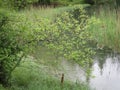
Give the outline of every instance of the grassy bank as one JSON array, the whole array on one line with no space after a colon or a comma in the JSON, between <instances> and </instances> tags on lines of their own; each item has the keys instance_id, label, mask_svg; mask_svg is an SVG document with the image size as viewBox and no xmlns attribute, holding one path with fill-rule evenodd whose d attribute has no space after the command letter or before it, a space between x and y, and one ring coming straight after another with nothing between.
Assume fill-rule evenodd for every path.
<instances>
[{"instance_id":1,"label":"grassy bank","mask_svg":"<svg viewBox=\"0 0 120 90\"><path fill-rule=\"evenodd\" d=\"M64 82L62 85L60 81L61 77L55 78L56 77L48 74L46 70L47 66L46 66L39 64L35 63L35 60L32 60L34 59L29 57L28 59L24 60L23 61L20 66L16 68L16 70L12 73L11 86L12 87L6 88L2 88L4 87L0 86L0 90L90 90L88 86L84 84L80 83L73 83L68 81L64 81Z\"/></svg>"}]
</instances>

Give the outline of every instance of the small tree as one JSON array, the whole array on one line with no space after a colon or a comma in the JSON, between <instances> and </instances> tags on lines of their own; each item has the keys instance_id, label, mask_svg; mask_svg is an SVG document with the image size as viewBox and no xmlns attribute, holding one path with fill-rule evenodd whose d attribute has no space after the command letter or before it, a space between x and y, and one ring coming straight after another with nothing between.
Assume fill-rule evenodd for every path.
<instances>
[{"instance_id":1,"label":"small tree","mask_svg":"<svg viewBox=\"0 0 120 90\"><path fill-rule=\"evenodd\" d=\"M89 32L88 34L89 27L89 23L90 19L89 18L86 14L86 12L82 9L84 8L77 6L79 7L74 7L73 9L58 16L52 24L51 23L46 25L45 31L47 35L45 39L46 39L46 43L44 43L46 46L55 50L55 55L61 56L69 60L73 60L80 64L82 66L86 68L84 69L88 69L90 65L91 67L92 61L92 55L94 55L94 51L93 50L89 45L89 44L92 39L92 37Z\"/></svg>"},{"instance_id":2,"label":"small tree","mask_svg":"<svg viewBox=\"0 0 120 90\"><path fill-rule=\"evenodd\" d=\"M36 41L35 38L37 36L33 34L35 33L29 33L29 29L26 29L30 26L26 25L26 22L24 22L20 21L24 19L24 18L20 16L17 15L17 18L14 12L14 15L11 15L10 11L8 14L5 10L0 10L0 84L3 84L4 86L8 85L8 80L10 79L12 71L17 67L22 59L28 51L30 51L32 47ZM29 50L28 49L29 46Z\"/></svg>"},{"instance_id":3,"label":"small tree","mask_svg":"<svg viewBox=\"0 0 120 90\"><path fill-rule=\"evenodd\" d=\"M37 18L36 16L35 20L29 19L23 15L22 14L18 15L14 13L9 13L9 14L4 11L0 11L0 83L4 85L4 86L8 85L8 80L10 79L11 73L20 63L20 62L24 56L28 54L36 44L37 43L41 44L40 45L48 47L53 49L55 53L55 55L58 55L63 57L69 60L74 60L78 63L85 68L86 72L88 72L90 67L92 63L92 55L95 53L89 45L89 41L90 42L92 38L90 34L88 33L89 27L89 22L91 21L82 8L78 6L69 11L64 13L60 15L53 21L51 21L47 19Z\"/></svg>"}]
</instances>

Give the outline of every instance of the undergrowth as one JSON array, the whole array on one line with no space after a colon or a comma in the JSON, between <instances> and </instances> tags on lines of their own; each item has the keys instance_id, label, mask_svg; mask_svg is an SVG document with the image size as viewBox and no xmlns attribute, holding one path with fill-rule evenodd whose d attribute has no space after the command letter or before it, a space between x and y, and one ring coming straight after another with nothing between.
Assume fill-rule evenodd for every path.
<instances>
[{"instance_id":1,"label":"undergrowth","mask_svg":"<svg viewBox=\"0 0 120 90\"><path fill-rule=\"evenodd\" d=\"M64 82L62 85L60 81L61 78L56 78L45 71L46 66L35 63L33 59L30 60L30 57L28 61L28 58L27 60L23 60L23 61L20 66L16 68L16 69L12 74L11 82L11 86L7 88L2 88L4 87L0 86L0 90L90 90L88 86L88 85L81 83L73 83L68 81L64 81Z\"/></svg>"}]
</instances>

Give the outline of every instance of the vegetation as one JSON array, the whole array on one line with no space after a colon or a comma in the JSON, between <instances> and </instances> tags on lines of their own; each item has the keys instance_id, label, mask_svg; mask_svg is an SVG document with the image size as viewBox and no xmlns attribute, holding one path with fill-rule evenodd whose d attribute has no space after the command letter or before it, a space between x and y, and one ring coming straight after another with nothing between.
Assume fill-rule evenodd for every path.
<instances>
[{"instance_id":1,"label":"vegetation","mask_svg":"<svg viewBox=\"0 0 120 90\"><path fill-rule=\"evenodd\" d=\"M0 83L1 83L6 86L8 83L8 81L12 72L19 64L22 58L28 51L28 46L32 48L32 47L36 41L36 35L33 33L31 33L26 24L28 23L24 22L24 23L21 21L19 20L24 20L24 17L23 19L21 15L20 18L18 15L17 18L14 14L14 16L10 15L9 17L10 11L8 14L6 11L2 10L0 12L0 42L1 40L0 45ZM16 17L16 19L12 19L15 17ZM25 33L28 32L30 33ZM17 21L18 20L20 21Z\"/></svg>"},{"instance_id":2,"label":"vegetation","mask_svg":"<svg viewBox=\"0 0 120 90\"><path fill-rule=\"evenodd\" d=\"M103 6L101 7L98 8L100 9L94 9L95 13L94 12L94 17L98 18L98 20L97 20L93 18L95 20L96 24L92 25L94 26L91 25L90 33L94 36L95 41L97 41L98 42L97 47L103 49L107 47L107 48L111 48L114 51L120 52L120 44L119 37L120 39L119 35L120 37L119 28L119 20L120 22L119 13L119 8L117 11L115 7Z\"/></svg>"},{"instance_id":3,"label":"vegetation","mask_svg":"<svg viewBox=\"0 0 120 90\"><path fill-rule=\"evenodd\" d=\"M57 16L54 20L45 19L38 16L34 15L30 18L24 14L23 13L9 12L7 14L7 11L3 9L1 12L0 16L1 16L0 20L1 24L0 22L1 28L0 26L1 33L0 31L1 36L0 37L1 41L0 46L1 44L0 50L1 48L0 56L1 54L0 65L0 83L4 86L10 85L9 84L11 78L11 74L14 70L20 63L22 59L25 55L29 55L29 52L32 51L34 46L37 45L50 48L50 49L54 50L55 55L61 56L67 59L71 59L76 61L83 66L86 67L85 70L88 69L91 62L91 57L94 53L87 43L92 39L90 35L90 33L89 35L87 29L89 26L89 19L86 14L84 10L80 7L78 6L74 8L69 10L69 11Z\"/></svg>"},{"instance_id":4,"label":"vegetation","mask_svg":"<svg viewBox=\"0 0 120 90\"><path fill-rule=\"evenodd\" d=\"M68 81L64 81L64 82L62 85L60 81L61 77L61 74L60 76L56 78L57 77L48 75L47 71L45 71L46 66L44 66L40 64L35 63L34 61L36 61L34 58L34 60L31 58L26 58L28 59L24 59L21 63L19 67L17 67L15 71L13 71L12 75L13 77L11 79L11 87L7 88L2 88L4 87L0 86L0 90L69 90L73 89L78 90L90 90L88 86L86 84L80 83L79 82L73 83Z\"/></svg>"},{"instance_id":5,"label":"vegetation","mask_svg":"<svg viewBox=\"0 0 120 90\"><path fill-rule=\"evenodd\" d=\"M87 1L89 0L9 0L3 1L5 0L0 0L0 57L0 89L11 90L50 90L62 90L60 89L67 90L73 89L78 90L90 90L85 84L76 84L69 82L65 81L63 85L60 84L60 80L53 77L49 75L49 76L46 75L45 68L41 68L42 64L36 64L35 61L29 62L29 59L26 63L27 56L34 56L33 51L37 52L35 47L39 47L45 48L54 53L57 58L61 57L68 60L73 60L81 65L87 74L87 76L90 75L91 68L92 64L92 57L95 53L92 46L93 45L95 49L105 49L106 47L115 51L120 52L120 42L119 37L120 39L119 24L119 9L118 11L119 1L117 0L116 1L110 0L98 0L100 1L93 0ZM49 5L54 4L69 5L68 7L55 8L55 9L49 7L45 9L32 7L28 9L25 8L35 3L42 5ZM90 12L92 16L88 15L85 10L81 6L77 5L75 7L70 5L78 4L81 2L98 5L99 6L94 6ZM109 3L111 5L110 7L105 3ZM107 5L102 7L101 4ZM26 61L22 62L23 58ZM114 5L118 5L115 8ZM50 13L47 16L46 13ZM7 88L3 88L3 86L6 87ZM8 88L5 86L10 86ZM41 48L39 48L40 50L41 53Z\"/></svg>"}]
</instances>

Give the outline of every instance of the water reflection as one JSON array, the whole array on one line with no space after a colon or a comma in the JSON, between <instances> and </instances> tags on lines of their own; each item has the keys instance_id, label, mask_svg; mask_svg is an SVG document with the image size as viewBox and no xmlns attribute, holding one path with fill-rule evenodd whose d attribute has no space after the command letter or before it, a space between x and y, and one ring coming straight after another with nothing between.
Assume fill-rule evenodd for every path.
<instances>
[{"instance_id":1,"label":"water reflection","mask_svg":"<svg viewBox=\"0 0 120 90\"><path fill-rule=\"evenodd\" d=\"M75 82L84 81L86 80L85 73L82 69L78 64L71 62L66 61L68 60L63 60L62 62L63 70L64 74L65 72L65 79Z\"/></svg>"},{"instance_id":2,"label":"water reflection","mask_svg":"<svg viewBox=\"0 0 120 90\"><path fill-rule=\"evenodd\" d=\"M92 68L93 68L92 74L95 75L95 78L90 78L90 86L92 86L92 87L97 89L95 90L120 90L120 56L115 54L106 54L108 55L103 55L103 57L101 57L97 56L95 59L95 60L94 64Z\"/></svg>"},{"instance_id":3,"label":"water reflection","mask_svg":"<svg viewBox=\"0 0 120 90\"><path fill-rule=\"evenodd\" d=\"M96 55L95 59L94 57L94 62L91 68L93 69L91 70L93 70L91 74L95 77L94 78L92 77L87 77L86 79L86 76L84 72L81 67L77 64L74 63L74 64L68 61L64 60L63 60L62 64L63 68L66 78L70 80L75 82L78 81L84 81L88 80L89 81L89 85L96 90L120 90L120 55L118 54L108 53L110 54L106 53L108 54L105 53L100 54Z\"/></svg>"}]
</instances>

